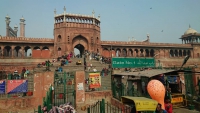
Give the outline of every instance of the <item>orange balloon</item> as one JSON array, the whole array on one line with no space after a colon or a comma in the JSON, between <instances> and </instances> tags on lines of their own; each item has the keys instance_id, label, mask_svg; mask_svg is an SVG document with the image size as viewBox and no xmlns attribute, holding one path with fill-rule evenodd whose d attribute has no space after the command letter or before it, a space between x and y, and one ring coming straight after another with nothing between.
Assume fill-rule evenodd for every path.
<instances>
[{"instance_id":1,"label":"orange balloon","mask_svg":"<svg viewBox=\"0 0 200 113\"><path fill-rule=\"evenodd\" d=\"M165 89L164 85L158 80L152 80L148 83L147 88L147 90L152 99L155 100L162 105L162 109L165 109L164 104Z\"/></svg>"}]
</instances>

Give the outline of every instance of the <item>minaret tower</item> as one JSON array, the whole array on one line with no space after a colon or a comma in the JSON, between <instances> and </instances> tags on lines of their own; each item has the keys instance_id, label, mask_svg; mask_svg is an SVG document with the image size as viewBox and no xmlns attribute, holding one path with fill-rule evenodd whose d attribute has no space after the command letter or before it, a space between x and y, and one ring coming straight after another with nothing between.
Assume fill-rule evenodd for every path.
<instances>
[{"instance_id":1,"label":"minaret tower","mask_svg":"<svg viewBox=\"0 0 200 113\"><path fill-rule=\"evenodd\" d=\"M22 15L22 18L20 20L20 37L25 37L25 22L24 24L25 20Z\"/></svg>"},{"instance_id":2,"label":"minaret tower","mask_svg":"<svg viewBox=\"0 0 200 113\"><path fill-rule=\"evenodd\" d=\"M147 32L147 41L150 42L150 36Z\"/></svg>"},{"instance_id":3,"label":"minaret tower","mask_svg":"<svg viewBox=\"0 0 200 113\"><path fill-rule=\"evenodd\" d=\"M16 35L17 38L17 36L18 26L16 24L14 27L14 31Z\"/></svg>"},{"instance_id":4,"label":"minaret tower","mask_svg":"<svg viewBox=\"0 0 200 113\"><path fill-rule=\"evenodd\" d=\"M64 9L64 21L62 22L66 22L66 16L65 18L66 12L66 10L65 5L63 9Z\"/></svg>"},{"instance_id":5,"label":"minaret tower","mask_svg":"<svg viewBox=\"0 0 200 113\"><path fill-rule=\"evenodd\" d=\"M5 19L6 23L6 36L9 36L9 25L11 21L10 22L10 17L8 15L5 17L6 21Z\"/></svg>"},{"instance_id":6,"label":"minaret tower","mask_svg":"<svg viewBox=\"0 0 200 113\"><path fill-rule=\"evenodd\" d=\"M93 20L93 24L95 24L95 20L94 17L95 19L95 14L94 9L92 13Z\"/></svg>"},{"instance_id":7,"label":"minaret tower","mask_svg":"<svg viewBox=\"0 0 200 113\"><path fill-rule=\"evenodd\" d=\"M56 14L56 8L54 11L54 25L56 22L56 18L55 20Z\"/></svg>"}]
</instances>

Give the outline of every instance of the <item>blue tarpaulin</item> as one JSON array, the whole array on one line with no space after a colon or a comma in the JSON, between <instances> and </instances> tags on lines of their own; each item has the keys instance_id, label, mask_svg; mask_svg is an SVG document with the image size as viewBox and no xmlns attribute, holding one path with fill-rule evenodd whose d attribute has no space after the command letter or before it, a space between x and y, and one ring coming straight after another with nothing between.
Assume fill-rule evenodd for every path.
<instances>
[{"instance_id":1,"label":"blue tarpaulin","mask_svg":"<svg viewBox=\"0 0 200 113\"><path fill-rule=\"evenodd\" d=\"M5 92L5 82L6 81L2 80L0 82L0 94L4 94Z\"/></svg>"}]
</instances>

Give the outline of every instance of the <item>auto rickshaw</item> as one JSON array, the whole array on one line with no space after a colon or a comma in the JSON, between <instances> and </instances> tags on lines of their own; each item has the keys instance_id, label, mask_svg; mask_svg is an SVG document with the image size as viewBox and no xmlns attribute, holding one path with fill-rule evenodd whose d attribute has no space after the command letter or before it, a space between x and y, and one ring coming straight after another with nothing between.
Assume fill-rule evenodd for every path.
<instances>
[{"instance_id":1,"label":"auto rickshaw","mask_svg":"<svg viewBox=\"0 0 200 113\"><path fill-rule=\"evenodd\" d=\"M154 113L158 104L159 103L155 100L143 97L139 97L127 96L122 96L121 99L122 103L125 104L126 104L132 107L131 113Z\"/></svg>"},{"instance_id":2,"label":"auto rickshaw","mask_svg":"<svg viewBox=\"0 0 200 113\"><path fill-rule=\"evenodd\" d=\"M80 60L76 62L76 65L81 65L82 64Z\"/></svg>"}]
</instances>

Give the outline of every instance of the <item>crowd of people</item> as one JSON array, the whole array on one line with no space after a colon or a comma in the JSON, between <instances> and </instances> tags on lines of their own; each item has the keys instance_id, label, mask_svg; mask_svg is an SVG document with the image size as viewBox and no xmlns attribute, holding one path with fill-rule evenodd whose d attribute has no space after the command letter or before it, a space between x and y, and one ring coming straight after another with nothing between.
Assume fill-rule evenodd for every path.
<instances>
[{"instance_id":1,"label":"crowd of people","mask_svg":"<svg viewBox=\"0 0 200 113\"><path fill-rule=\"evenodd\" d=\"M102 56L98 53L93 52L85 51L84 55L86 59L87 57L89 60L93 60L91 59L98 61L100 61L100 63L104 63L109 64L111 63L111 58L107 58L103 56Z\"/></svg>"},{"instance_id":2,"label":"crowd of people","mask_svg":"<svg viewBox=\"0 0 200 113\"><path fill-rule=\"evenodd\" d=\"M43 113L76 113L76 110L75 109L69 101L68 103L59 105L60 106L53 106L51 107L53 108L48 111L46 106L43 107L42 110Z\"/></svg>"},{"instance_id":3,"label":"crowd of people","mask_svg":"<svg viewBox=\"0 0 200 113\"><path fill-rule=\"evenodd\" d=\"M22 73L18 73L18 71L16 70L11 74L8 75L8 79L13 79L11 80L18 79L22 79L27 78L30 73L30 71L26 68L24 66L21 72Z\"/></svg>"}]
</instances>

